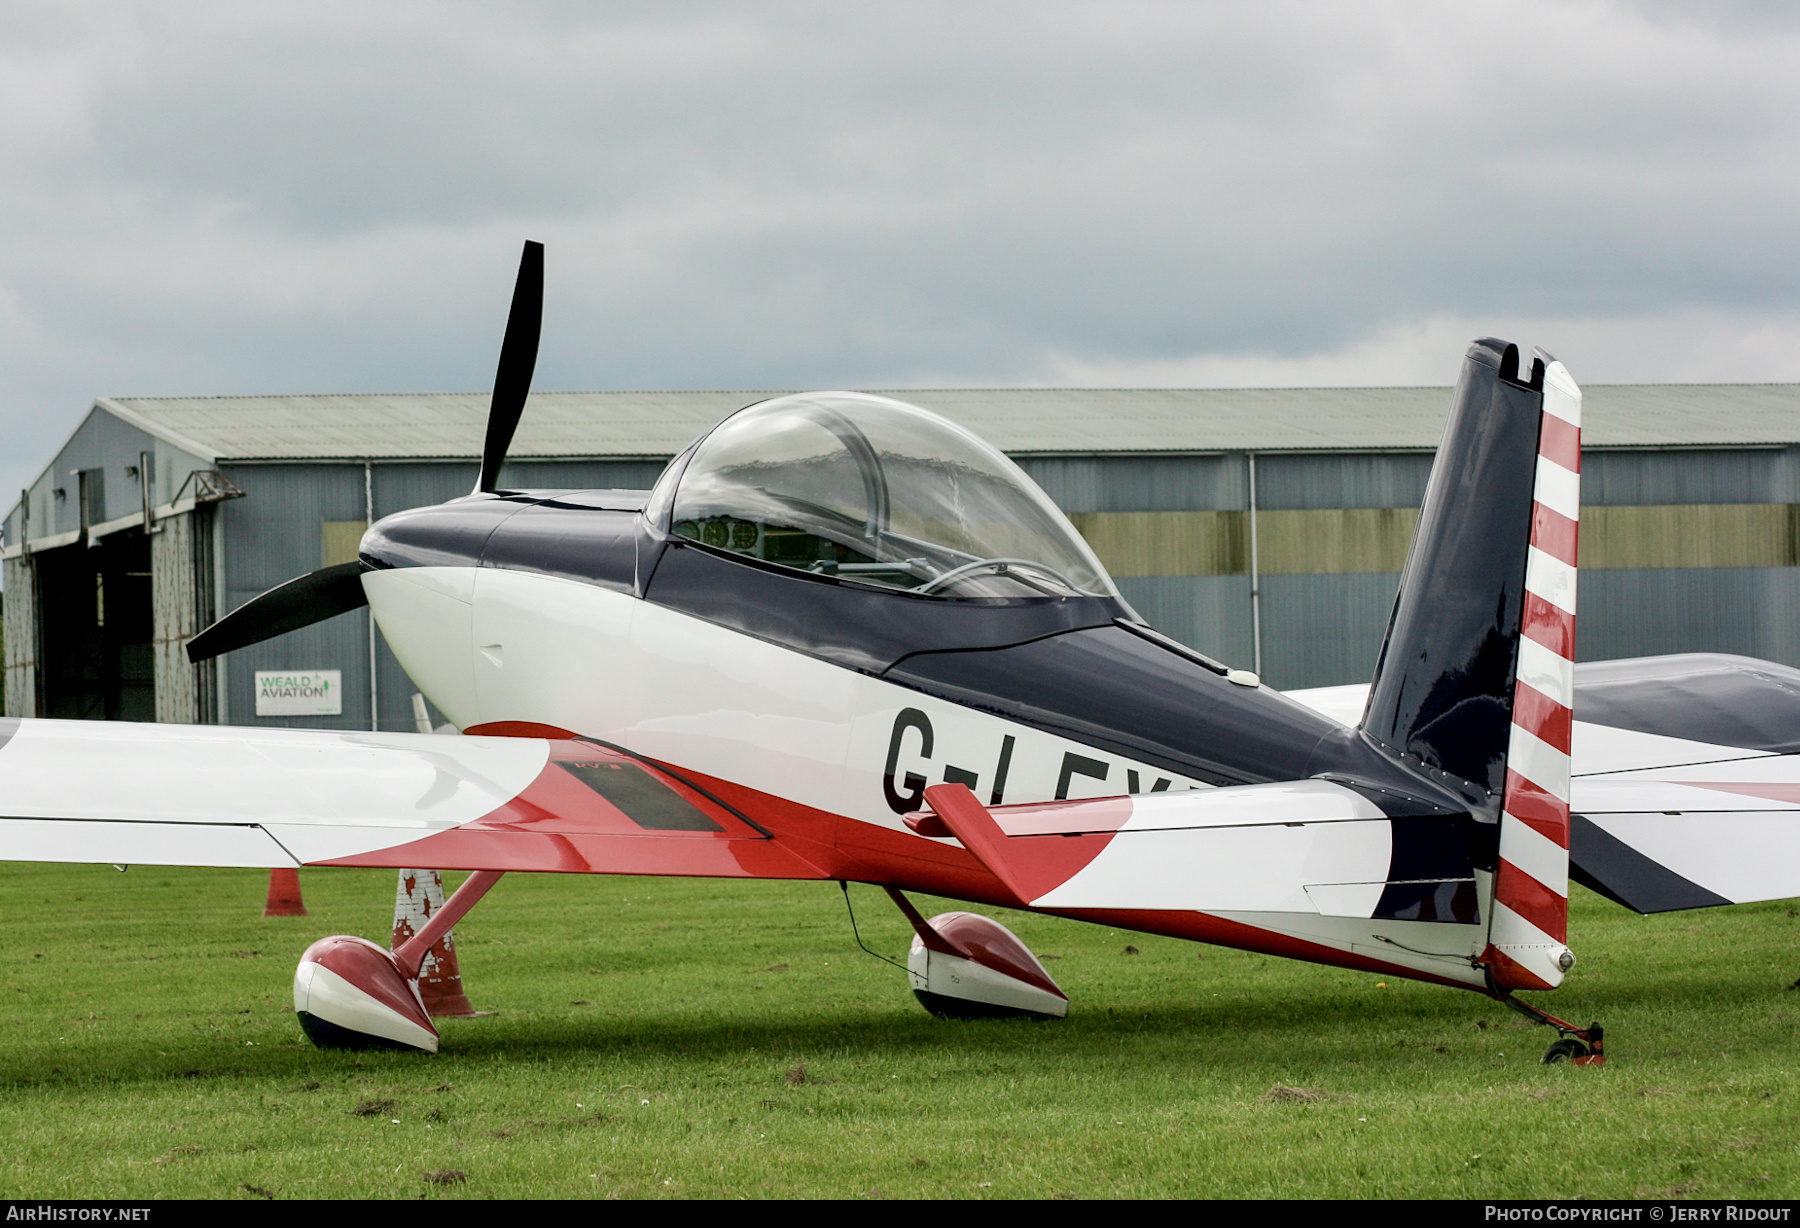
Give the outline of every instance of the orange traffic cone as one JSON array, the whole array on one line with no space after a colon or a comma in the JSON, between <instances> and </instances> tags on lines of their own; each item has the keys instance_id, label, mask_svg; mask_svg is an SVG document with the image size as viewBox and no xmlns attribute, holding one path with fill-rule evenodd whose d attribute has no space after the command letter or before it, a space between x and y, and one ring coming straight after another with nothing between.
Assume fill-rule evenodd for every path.
<instances>
[{"instance_id":1,"label":"orange traffic cone","mask_svg":"<svg viewBox=\"0 0 1800 1228\"><path fill-rule=\"evenodd\" d=\"M309 915L302 901L301 888L297 868L271 868L266 904L263 916L268 917Z\"/></svg>"},{"instance_id":2,"label":"orange traffic cone","mask_svg":"<svg viewBox=\"0 0 1800 1228\"><path fill-rule=\"evenodd\" d=\"M419 989L427 1010L433 1016L470 1017L485 1013L475 1010L463 989L451 930L447 931L432 947L423 960L419 975ZM399 873L396 894L392 946L396 950L423 927L427 919L444 905L445 897L440 871L403 869Z\"/></svg>"}]
</instances>

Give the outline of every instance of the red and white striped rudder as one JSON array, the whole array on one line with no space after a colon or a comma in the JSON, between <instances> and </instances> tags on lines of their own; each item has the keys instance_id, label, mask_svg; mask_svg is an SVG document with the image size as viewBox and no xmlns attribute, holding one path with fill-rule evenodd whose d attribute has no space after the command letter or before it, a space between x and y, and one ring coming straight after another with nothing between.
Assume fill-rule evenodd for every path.
<instances>
[{"instance_id":1,"label":"red and white striped rudder","mask_svg":"<svg viewBox=\"0 0 1800 1228\"><path fill-rule=\"evenodd\" d=\"M1570 820L1569 804L1580 477L1580 391L1561 362L1551 362L1546 370L1524 601L1488 947L1483 960L1500 989L1549 989L1557 986L1575 959L1566 945Z\"/></svg>"}]
</instances>

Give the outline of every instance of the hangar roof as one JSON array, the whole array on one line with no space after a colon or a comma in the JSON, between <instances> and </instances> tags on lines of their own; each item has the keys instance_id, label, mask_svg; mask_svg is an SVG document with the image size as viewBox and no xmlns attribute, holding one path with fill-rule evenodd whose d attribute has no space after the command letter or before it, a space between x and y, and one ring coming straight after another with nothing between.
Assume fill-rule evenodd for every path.
<instances>
[{"instance_id":1,"label":"hangar roof","mask_svg":"<svg viewBox=\"0 0 1800 1228\"><path fill-rule=\"evenodd\" d=\"M943 413L1013 455L1245 451L1430 450L1437 444L1450 399L1447 387L1255 389L905 389L882 393ZM374 394L100 399L100 407L196 455L215 460L418 459L475 458L480 453L489 396L478 394ZM1583 442L1590 447L1762 446L1800 443L1800 384L1658 384L1586 386ZM669 457L734 409L781 392L727 391L533 393L510 454L515 457Z\"/></svg>"}]
</instances>

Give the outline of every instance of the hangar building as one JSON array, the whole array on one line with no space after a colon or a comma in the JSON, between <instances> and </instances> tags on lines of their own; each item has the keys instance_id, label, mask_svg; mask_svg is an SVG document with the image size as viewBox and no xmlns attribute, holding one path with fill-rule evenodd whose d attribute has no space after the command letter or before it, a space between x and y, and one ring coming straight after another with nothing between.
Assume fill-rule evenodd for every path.
<instances>
[{"instance_id":1,"label":"hangar building","mask_svg":"<svg viewBox=\"0 0 1800 1228\"><path fill-rule=\"evenodd\" d=\"M485 394L100 399L4 519L5 709L8 715L413 729L412 689L363 609L193 667L181 649L201 627L271 586L318 567L352 559L369 519L462 495L474 485L488 399ZM1449 402L1449 388L1193 390L910 390L888 393L957 420L1009 453L1075 521L1139 612L1165 632L1286 688L1365 681L1371 673ZM1800 385L1616 385L1586 387L1579 655L1584 659L1702 650L1736 652L1800 666ZM777 392L535 393L500 484L520 488L648 488L671 456L729 412ZM257 671L335 672L340 683L336 715L258 715Z\"/></svg>"}]
</instances>

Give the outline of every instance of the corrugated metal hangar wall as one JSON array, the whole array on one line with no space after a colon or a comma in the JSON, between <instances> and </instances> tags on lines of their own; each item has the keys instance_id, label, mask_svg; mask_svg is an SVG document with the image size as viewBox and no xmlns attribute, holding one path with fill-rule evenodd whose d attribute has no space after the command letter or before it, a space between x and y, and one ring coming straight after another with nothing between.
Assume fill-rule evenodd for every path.
<instances>
[{"instance_id":1,"label":"corrugated metal hangar wall","mask_svg":"<svg viewBox=\"0 0 1800 1228\"><path fill-rule=\"evenodd\" d=\"M189 666L181 646L211 619L292 576L352 557L369 518L460 496L473 486L485 397L425 396L101 400L5 519L5 707L11 715L412 729L412 688L362 610L231 654L218 664ZM1314 389L1302 390L934 390L891 393L960 421L1013 455L1093 544L1129 601L1155 626L1232 664L1257 665L1272 685L1288 688L1366 681L1379 647L1449 399L1449 389ZM1584 459L1580 657L1590 659L1698 650L1736 652L1800 666L1800 385L1591 387ZM767 392L534 395L502 485L529 488L648 487L675 450L729 412ZM339 716L256 717L255 670L340 670L343 709Z\"/></svg>"},{"instance_id":2,"label":"corrugated metal hangar wall","mask_svg":"<svg viewBox=\"0 0 1800 1228\"><path fill-rule=\"evenodd\" d=\"M1800 449L1589 450L1584 454L1578 654L1584 661L1688 651L1723 651L1800 665ZM1387 621L1429 473L1431 455L1261 454L1254 457L1262 673L1283 689L1368 681ZM1248 663L1254 658L1250 554L1250 457L1241 454L1207 458L1026 459L1021 463L1071 517L1110 569L1127 599L1156 627L1223 660Z\"/></svg>"}]
</instances>

